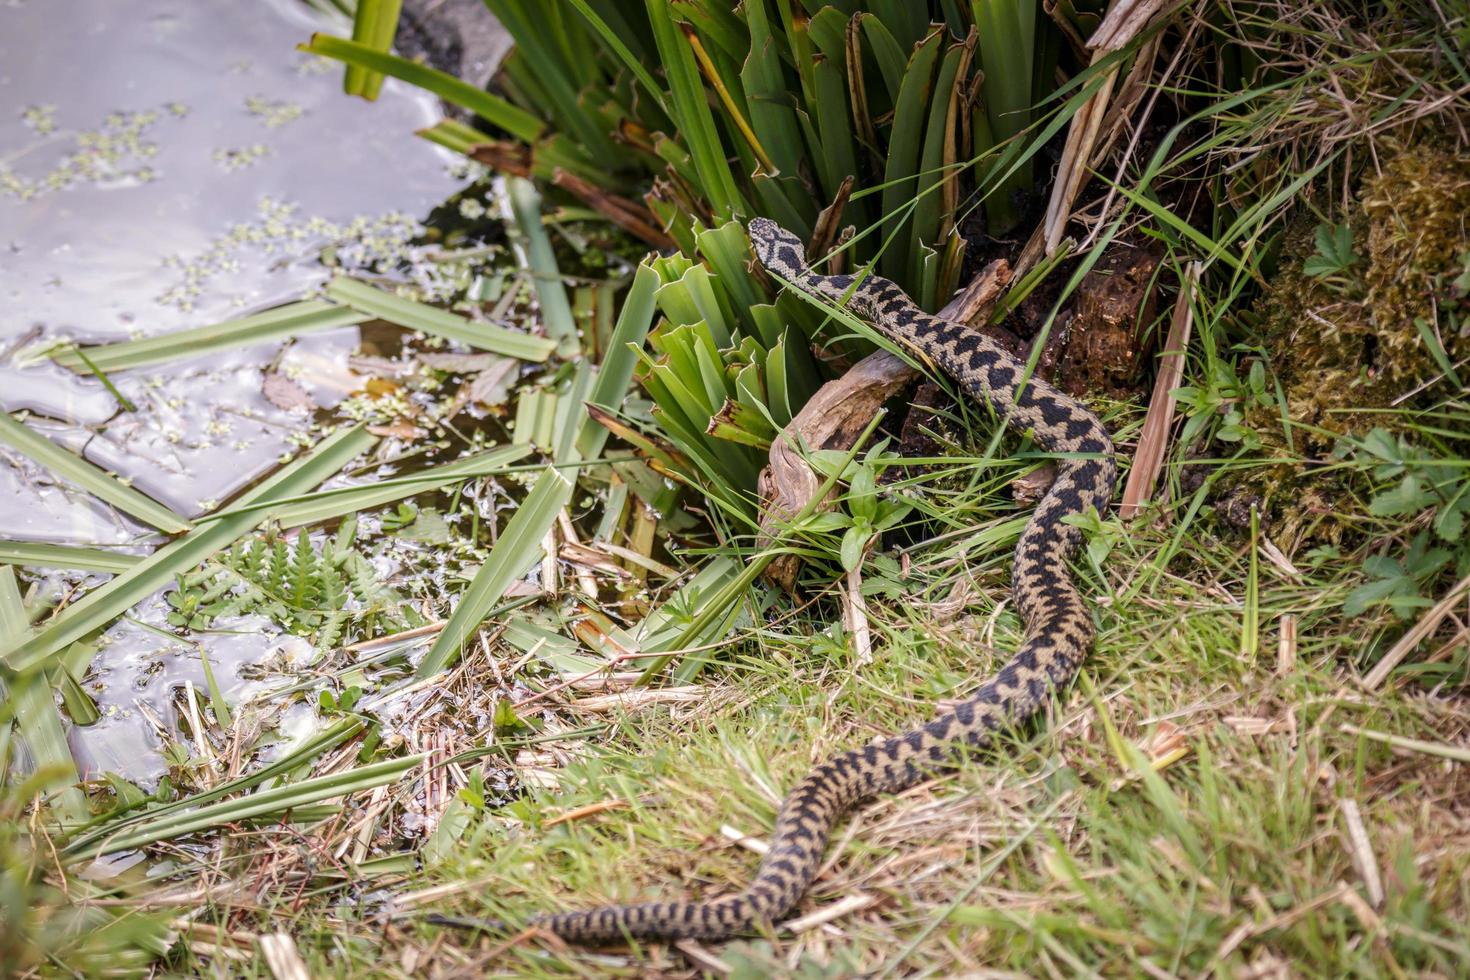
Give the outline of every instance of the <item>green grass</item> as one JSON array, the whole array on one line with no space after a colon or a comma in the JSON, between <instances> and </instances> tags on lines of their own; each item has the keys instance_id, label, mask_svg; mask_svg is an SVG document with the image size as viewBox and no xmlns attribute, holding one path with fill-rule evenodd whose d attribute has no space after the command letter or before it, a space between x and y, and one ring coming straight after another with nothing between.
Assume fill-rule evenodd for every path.
<instances>
[{"instance_id":1,"label":"green grass","mask_svg":"<svg viewBox=\"0 0 1470 980\"><path fill-rule=\"evenodd\" d=\"M1016 733L947 776L861 809L830 854L828 868L797 912L804 915L859 892L875 897L873 907L835 921L838 933L809 932L711 949L729 965L761 973L800 965L814 975L947 972L982 966L1038 974L1237 973L1275 960L1314 976L1449 972L1470 947L1465 921L1467 841L1448 811L1465 777L1430 754L1394 751L1344 730L1344 724L1453 742L1470 718L1455 701L1363 695L1341 671L1359 647L1336 608L1348 586L1328 573L1297 582L1261 563L1258 597L1261 655L1238 655L1252 563L1248 539L1192 532L1148 593L1127 599L1131 577L1174 546L1167 528L1135 528L1087 585L1100 602L1098 651L1043 724ZM758 838L769 832L779 793L820 757L928 718L935 700L960 697L1019 640L1015 617L1000 603L1009 539L980 548L943 543L912 551L913 597L868 603L880 651L868 666L820 641L834 603L781 629L747 629L731 646L731 669L704 689L702 706L681 712L631 711L621 739L568 765L558 791L534 794L501 814L487 813L435 878L477 883L452 907L463 914L519 919L549 909L727 891L749 876L756 858L719 836L724 824ZM652 949L613 961L529 943L496 964L508 974L559 975L618 961L631 974L659 965ZM1357 895L1364 886L1342 827L1343 800L1360 807L1386 897L1365 923ZM981 590L970 614L937 631L935 613L956 583L955 568L968 567ZM973 490L945 498L955 522L983 526L997 516ZM1296 615L1301 642L1287 674L1277 673L1274 653L1282 614ZM540 830L546 819L611 800L623 807Z\"/></svg>"}]
</instances>

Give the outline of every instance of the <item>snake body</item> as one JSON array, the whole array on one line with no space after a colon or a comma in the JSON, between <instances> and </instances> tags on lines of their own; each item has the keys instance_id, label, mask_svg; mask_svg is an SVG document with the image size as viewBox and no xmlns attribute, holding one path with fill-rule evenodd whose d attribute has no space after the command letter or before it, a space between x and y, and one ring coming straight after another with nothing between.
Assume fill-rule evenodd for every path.
<instances>
[{"instance_id":1,"label":"snake body","mask_svg":"<svg viewBox=\"0 0 1470 980\"><path fill-rule=\"evenodd\" d=\"M834 825L847 810L866 797L907 788L952 762L963 746L983 747L998 729L1020 722L1038 710L1052 689L1070 681L1093 644L1094 629L1090 613L1066 566L1080 543L1081 530L1062 519L1089 509L1106 510L1117 478L1111 440L1099 420L1081 404L1040 379L1024 380L1025 367L980 332L922 312L896 284L877 276L817 275L807 265L801 241L772 222L758 217L748 225L755 253L765 267L786 283L851 309L891 340L921 354L962 385L971 396L992 406L1012 429L1030 433L1042 449L1059 454L1053 483L1033 513L1017 544L1013 569L1013 596L1026 625L1025 640L1012 658L966 700L921 727L838 755L814 768L784 799L769 847L751 883L739 893L702 902L659 902L613 906L535 917L527 925L576 942L593 943L636 937L723 939L781 917L798 902L817 872Z\"/></svg>"}]
</instances>

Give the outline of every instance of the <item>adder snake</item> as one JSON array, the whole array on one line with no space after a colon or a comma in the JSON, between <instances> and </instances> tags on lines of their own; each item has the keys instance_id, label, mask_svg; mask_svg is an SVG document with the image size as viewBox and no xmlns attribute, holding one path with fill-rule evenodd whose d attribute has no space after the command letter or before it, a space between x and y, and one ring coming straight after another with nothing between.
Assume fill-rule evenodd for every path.
<instances>
[{"instance_id":1,"label":"adder snake","mask_svg":"<svg viewBox=\"0 0 1470 980\"><path fill-rule=\"evenodd\" d=\"M756 255L765 267L785 282L853 310L893 341L918 353L960 383L971 396L992 406L1012 429L1031 434L1038 446L1058 455L1054 481L1027 523L1014 554L1013 583L1014 598L1026 625L1025 639L1013 657L966 700L921 727L842 754L819 765L790 791L781 808L769 847L752 882L739 893L700 902L660 902L606 907L533 918L528 925L576 942L607 942L629 937L726 938L785 915L803 895L819 867L833 826L848 809L867 797L909 787L952 761L959 746L984 746L1001 727L1014 724L1035 713L1053 688L1069 682L1092 645L1095 630L1087 607L1066 566L1080 543L1081 531L1063 519L1090 509L1106 510L1117 477L1111 440L1099 420L1081 404L1039 379L1025 379L1025 367L977 330L923 313L893 282L875 276L819 275L809 269L800 240L767 219L756 218L748 225Z\"/></svg>"}]
</instances>

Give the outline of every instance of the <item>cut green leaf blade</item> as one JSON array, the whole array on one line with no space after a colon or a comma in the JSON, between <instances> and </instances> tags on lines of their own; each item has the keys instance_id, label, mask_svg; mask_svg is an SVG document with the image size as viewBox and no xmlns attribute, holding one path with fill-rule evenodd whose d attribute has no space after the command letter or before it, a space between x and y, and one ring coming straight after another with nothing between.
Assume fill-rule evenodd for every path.
<instances>
[{"instance_id":1,"label":"cut green leaf blade","mask_svg":"<svg viewBox=\"0 0 1470 980\"><path fill-rule=\"evenodd\" d=\"M561 510L571 498L573 483L553 468L547 468L519 507L460 599L449 619L416 672L418 677L430 677L444 670L459 654L464 644L514 581L529 571L542 556L542 542Z\"/></svg>"},{"instance_id":2,"label":"cut green leaf blade","mask_svg":"<svg viewBox=\"0 0 1470 980\"><path fill-rule=\"evenodd\" d=\"M357 310L313 300L294 303L246 317L197 328L167 333L141 340L85 348L85 359L74 349L59 349L51 354L53 361L80 373L92 373L88 361L99 371L112 372L136 368L215 351L235 349L248 345L297 336L310 332L361 323L369 318Z\"/></svg>"},{"instance_id":3,"label":"cut green leaf blade","mask_svg":"<svg viewBox=\"0 0 1470 980\"><path fill-rule=\"evenodd\" d=\"M431 92L452 103L475 113L487 121L504 129L522 141L535 142L542 134L545 125L533 115L494 95L444 72L332 35L315 34L309 43L299 46L299 50L341 61L397 78Z\"/></svg>"},{"instance_id":4,"label":"cut green leaf blade","mask_svg":"<svg viewBox=\"0 0 1470 980\"><path fill-rule=\"evenodd\" d=\"M143 560L143 556L92 548L23 541L3 540L0 544L0 563L37 567L43 567L118 574L126 571Z\"/></svg>"},{"instance_id":5,"label":"cut green leaf blade","mask_svg":"<svg viewBox=\"0 0 1470 980\"><path fill-rule=\"evenodd\" d=\"M613 412L619 409L624 398L653 319L658 276L649 266L640 265L626 296L587 404ZM578 453L584 458L595 457L601 452L608 433L608 429L589 416L582 425L577 444Z\"/></svg>"},{"instance_id":6,"label":"cut green leaf blade","mask_svg":"<svg viewBox=\"0 0 1470 980\"><path fill-rule=\"evenodd\" d=\"M420 472L361 486L335 488L291 497L232 506L198 519L200 525L253 511L269 510L281 527L288 528L317 523L372 509L407 497L440 489L457 481L501 472L530 454L530 448L523 446L504 446Z\"/></svg>"},{"instance_id":7,"label":"cut green leaf blade","mask_svg":"<svg viewBox=\"0 0 1470 980\"><path fill-rule=\"evenodd\" d=\"M507 179L508 197L513 216L524 239L524 263L532 279L546 332L558 345L564 355L570 356L576 352L577 329L551 242L541 219L541 198L531 181L517 177Z\"/></svg>"},{"instance_id":8,"label":"cut green leaf blade","mask_svg":"<svg viewBox=\"0 0 1470 980\"><path fill-rule=\"evenodd\" d=\"M366 48L383 53L388 52L395 35L400 13L402 0L357 0L353 29L353 40ZM359 96L370 101L376 100L384 80L382 73L357 64L347 63L344 75L344 90L347 94Z\"/></svg>"},{"instance_id":9,"label":"cut green leaf blade","mask_svg":"<svg viewBox=\"0 0 1470 980\"><path fill-rule=\"evenodd\" d=\"M150 818L131 830L123 830L97 844L99 854L132 849L217 826L265 816L281 816L296 808L320 803L390 783L406 772L423 764L426 755L416 754L276 787L238 798L207 804L198 808Z\"/></svg>"},{"instance_id":10,"label":"cut green leaf blade","mask_svg":"<svg viewBox=\"0 0 1470 980\"><path fill-rule=\"evenodd\" d=\"M88 461L59 446L6 413L0 412L0 441L12 447L44 467L52 473L122 511L166 533L180 533L189 529L191 525L168 508L123 483Z\"/></svg>"},{"instance_id":11,"label":"cut green leaf blade","mask_svg":"<svg viewBox=\"0 0 1470 980\"><path fill-rule=\"evenodd\" d=\"M86 797L76 786L79 778L47 678L44 673L38 672L29 676L14 679L8 692L0 682L0 699L7 702L37 770L52 774L45 785L59 791L54 801L55 809L67 822L79 822L88 816ZM9 641L24 635L28 624L13 569L0 566L0 641Z\"/></svg>"},{"instance_id":12,"label":"cut green leaf blade","mask_svg":"<svg viewBox=\"0 0 1470 980\"><path fill-rule=\"evenodd\" d=\"M142 813L124 814L113 817L76 835L68 842L64 852L68 856L85 853L92 846L129 828L136 828L162 818L198 808L217 800L287 774L354 737L367 726L361 718L349 717L338 720L324 730L310 737L275 760L254 772L177 801L161 805Z\"/></svg>"},{"instance_id":13,"label":"cut green leaf blade","mask_svg":"<svg viewBox=\"0 0 1470 980\"><path fill-rule=\"evenodd\" d=\"M333 279L326 291L329 296L361 312L407 328L457 341L479 349L527 361L542 362L548 358L557 346L553 340L537 337L489 324L478 323L441 309L394 295L349 277L340 276Z\"/></svg>"}]
</instances>

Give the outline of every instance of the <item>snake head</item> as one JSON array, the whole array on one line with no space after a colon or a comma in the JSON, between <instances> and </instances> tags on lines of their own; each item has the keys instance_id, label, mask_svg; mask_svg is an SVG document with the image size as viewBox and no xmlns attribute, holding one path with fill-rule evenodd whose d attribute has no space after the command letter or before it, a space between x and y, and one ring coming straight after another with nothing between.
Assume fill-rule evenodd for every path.
<instances>
[{"instance_id":1,"label":"snake head","mask_svg":"<svg viewBox=\"0 0 1470 980\"><path fill-rule=\"evenodd\" d=\"M806 264L803 244L800 239L768 218L756 217L749 222L748 229L754 250L761 263L770 271L787 279L797 279L804 269Z\"/></svg>"}]
</instances>

